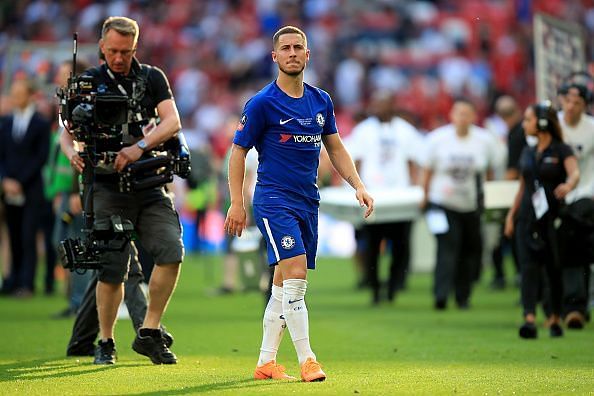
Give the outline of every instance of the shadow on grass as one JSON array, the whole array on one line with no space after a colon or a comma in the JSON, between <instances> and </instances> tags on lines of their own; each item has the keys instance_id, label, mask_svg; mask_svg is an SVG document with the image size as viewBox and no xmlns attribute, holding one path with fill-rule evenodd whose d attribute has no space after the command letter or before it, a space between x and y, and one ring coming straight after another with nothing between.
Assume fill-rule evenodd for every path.
<instances>
[{"instance_id":1,"label":"shadow on grass","mask_svg":"<svg viewBox=\"0 0 594 396\"><path fill-rule=\"evenodd\" d=\"M302 384L302 381L291 381L255 380L251 378L245 378L247 379L225 381L185 387L180 389L162 390L148 392L130 393L129 395L143 396L172 395L190 394L197 393L216 391L231 390L235 389L239 392L243 390L257 390L262 391L265 389L272 391L271 387L278 386L285 386L289 384ZM286 387L282 389L286 392Z\"/></svg>"},{"instance_id":2,"label":"shadow on grass","mask_svg":"<svg viewBox=\"0 0 594 396\"><path fill-rule=\"evenodd\" d=\"M74 359L64 359L62 356L57 358L40 359L10 363L0 364L0 383L14 381L36 381L46 379L54 379L67 377L71 378L78 375L84 375L98 372L104 370L111 370L119 368L126 368L144 365L140 363L113 365L95 365L91 362L82 363Z\"/></svg>"}]
</instances>

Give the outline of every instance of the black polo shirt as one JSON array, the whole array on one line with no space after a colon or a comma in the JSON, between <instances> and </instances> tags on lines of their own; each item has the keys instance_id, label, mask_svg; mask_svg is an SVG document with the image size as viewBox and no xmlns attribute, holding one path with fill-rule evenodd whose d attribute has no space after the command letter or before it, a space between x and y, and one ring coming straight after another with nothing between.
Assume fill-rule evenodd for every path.
<instances>
[{"instance_id":1,"label":"black polo shirt","mask_svg":"<svg viewBox=\"0 0 594 396\"><path fill-rule=\"evenodd\" d=\"M549 146L541 153L537 152L536 147L525 147L520 157L519 166L520 171L525 183L525 187L520 206L519 217L533 219L535 215L531 197L536 190L537 185L542 186L544 188L549 208L547 215L557 216L560 208L560 201L555 197L553 192L558 185L566 181L567 175L564 164L565 159L574 155L571 147L562 142L553 140Z\"/></svg>"},{"instance_id":2,"label":"black polo shirt","mask_svg":"<svg viewBox=\"0 0 594 396\"><path fill-rule=\"evenodd\" d=\"M107 72L107 63L87 70L84 74L93 76L97 87L98 94L106 93L118 95L122 94L118 87L118 83L123 87L129 97L132 97L134 91L133 87L136 86L136 95L141 96L140 107L144 109L145 119L139 122L134 122L129 124L129 134L136 137L142 137L142 127L146 124L149 117L157 117L157 105L164 100L173 98L169 83L163 71L157 67L144 64L140 64L134 57L131 69L129 74L125 76L117 73L113 73L114 79ZM107 147L102 148L109 150L120 150L116 147L112 147L112 143L105 142ZM138 90L142 91L140 95L138 94Z\"/></svg>"}]
</instances>

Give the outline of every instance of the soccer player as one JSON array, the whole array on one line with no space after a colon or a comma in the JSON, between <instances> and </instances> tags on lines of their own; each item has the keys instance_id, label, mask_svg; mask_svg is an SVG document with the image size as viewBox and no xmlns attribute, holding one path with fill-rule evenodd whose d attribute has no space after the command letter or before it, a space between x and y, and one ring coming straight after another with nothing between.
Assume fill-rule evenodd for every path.
<instances>
[{"instance_id":1,"label":"soccer player","mask_svg":"<svg viewBox=\"0 0 594 396\"><path fill-rule=\"evenodd\" d=\"M309 338L308 313L305 302L307 269L314 269L316 259L319 195L316 180L322 142L337 172L356 190L355 196L361 207L366 206L364 216L368 217L373 212L373 200L362 183L350 156L344 147L337 131L332 102L327 92L303 82L303 73L310 56L305 33L294 26L285 26L273 35L272 59L278 66L278 77L247 102L235 135L229 166L229 180L231 203L225 222L225 229L229 234L239 236L246 225L246 213L243 192L243 183L246 154L254 145L258 153L258 175L253 200L254 220L266 240L269 265L275 266L271 297L264 314L262 346L254 377L258 379L295 379L285 373L284 367L276 363L276 354L285 328L288 328L301 366L302 381L323 381L326 377L311 348Z\"/></svg>"}]
</instances>

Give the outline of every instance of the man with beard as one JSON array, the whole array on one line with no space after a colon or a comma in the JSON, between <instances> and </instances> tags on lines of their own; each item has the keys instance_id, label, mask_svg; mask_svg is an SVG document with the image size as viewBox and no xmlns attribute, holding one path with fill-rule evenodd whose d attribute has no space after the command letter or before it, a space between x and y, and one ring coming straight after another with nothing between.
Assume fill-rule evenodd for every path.
<instances>
[{"instance_id":1,"label":"man with beard","mask_svg":"<svg viewBox=\"0 0 594 396\"><path fill-rule=\"evenodd\" d=\"M266 241L269 265L275 267L270 300L265 311L262 346L254 377L258 379L292 379L281 365L276 364L276 354L285 328L288 328L298 356L303 382L323 381L326 377L309 344L308 313L304 299L307 287L307 269L314 269L316 259L319 195L316 180L322 142L328 152L330 160L339 173L356 191L356 198L361 206L366 206L365 218L373 212L373 200L366 190L337 132L333 106L328 93L303 82L303 72L310 55L305 34L297 27L285 26L274 34L272 58L278 66L278 77L247 102L236 132L229 162L229 180L231 204L224 224L228 234L240 236L246 225L246 213L243 192L246 154L253 147L257 148L259 161L257 182L253 199L254 220Z\"/></svg>"}]
</instances>

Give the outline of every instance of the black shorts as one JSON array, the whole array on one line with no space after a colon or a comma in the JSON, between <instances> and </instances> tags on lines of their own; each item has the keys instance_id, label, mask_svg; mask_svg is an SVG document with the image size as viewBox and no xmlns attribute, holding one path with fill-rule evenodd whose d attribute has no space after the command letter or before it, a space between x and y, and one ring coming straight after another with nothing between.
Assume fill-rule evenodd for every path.
<instances>
[{"instance_id":1,"label":"black shorts","mask_svg":"<svg viewBox=\"0 0 594 396\"><path fill-rule=\"evenodd\" d=\"M162 187L138 192L124 193L119 192L117 185L110 183L94 183L94 199L95 223L103 225L109 224L112 215L118 215L123 219L129 219L134 226L134 231L145 249L152 255L156 265L171 264L179 264L183 261L184 249L182 238L182 231L178 215L174 207L172 200ZM99 281L116 284L124 281L128 270L130 255L130 248L129 243L123 251L107 252L102 255L103 266L99 271Z\"/></svg>"}]
</instances>

